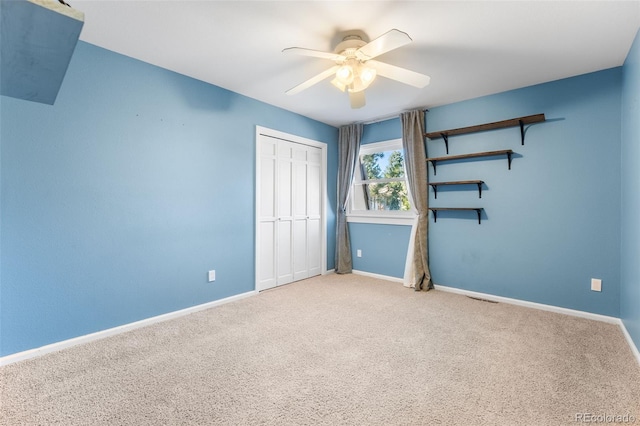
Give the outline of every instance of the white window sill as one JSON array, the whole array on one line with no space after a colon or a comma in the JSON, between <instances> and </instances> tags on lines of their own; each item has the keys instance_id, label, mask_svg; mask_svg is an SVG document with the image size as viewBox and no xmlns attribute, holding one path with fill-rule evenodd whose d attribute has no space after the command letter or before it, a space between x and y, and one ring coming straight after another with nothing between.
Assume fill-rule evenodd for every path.
<instances>
[{"instance_id":1,"label":"white window sill","mask_svg":"<svg viewBox=\"0 0 640 426\"><path fill-rule=\"evenodd\" d=\"M349 214L347 217L347 222L352 223L361 223L380 224L413 226L415 216L392 216L372 215L368 215Z\"/></svg>"}]
</instances>

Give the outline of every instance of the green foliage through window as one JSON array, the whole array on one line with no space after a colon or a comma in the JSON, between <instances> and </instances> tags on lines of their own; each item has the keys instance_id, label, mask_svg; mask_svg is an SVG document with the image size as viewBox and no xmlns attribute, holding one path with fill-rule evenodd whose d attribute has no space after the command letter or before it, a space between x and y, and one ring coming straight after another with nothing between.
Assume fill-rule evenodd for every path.
<instances>
[{"instance_id":1,"label":"green foliage through window","mask_svg":"<svg viewBox=\"0 0 640 426\"><path fill-rule=\"evenodd\" d=\"M394 150L362 155L360 159L361 167L361 172L363 183L363 194L367 210L396 210L405 211L410 210L410 206L405 179L403 154L401 150ZM381 182L374 182L377 180L381 180Z\"/></svg>"}]
</instances>

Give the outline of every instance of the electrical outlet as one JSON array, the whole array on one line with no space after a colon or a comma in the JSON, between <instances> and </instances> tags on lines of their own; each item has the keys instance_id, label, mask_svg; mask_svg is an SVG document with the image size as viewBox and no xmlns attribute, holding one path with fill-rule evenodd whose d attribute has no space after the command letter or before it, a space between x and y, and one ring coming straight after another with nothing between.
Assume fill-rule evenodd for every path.
<instances>
[{"instance_id":1,"label":"electrical outlet","mask_svg":"<svg viewBox=\"0 0 640 426\"><path fill-rule=\"evenodd\" d=\"M215 281L216 277L215 270L210 270L208 273L208 282L212 282Z\"/></svg>"},{"instance_id":2,"label":"electrical outlet","mask_svg":"<svg viewBox=\"0 0 640 426\"><path fill-rule=\"evenodd\" d=\"M594 291L601 292L602 280L600 279L591 278L591 290Z\"/></svg>"},{"instance_id":3,"label":"electrical outlet","mask_svg":"<svg viewBox=\"0 0 640 426\"><path fill-rule=\"evenodd\" d=\"M357 249L357 257L362 257L362 251L361 249Z\"/></svg>"}]
</instances>

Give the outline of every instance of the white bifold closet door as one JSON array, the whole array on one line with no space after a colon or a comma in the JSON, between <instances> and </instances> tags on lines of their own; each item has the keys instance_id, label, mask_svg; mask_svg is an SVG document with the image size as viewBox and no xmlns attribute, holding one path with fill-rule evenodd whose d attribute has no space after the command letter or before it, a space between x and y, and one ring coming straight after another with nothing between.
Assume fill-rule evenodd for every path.
<instances>
[{"instance_id":1,"label":"white bifold closet door","mask_svg":"<svg viewBox=\"0 0 640 426\"><path fill-rule=\"evenodd\" d=\"M259 218L258 291L321 274L322 257L321 249L322 215L321 189L322 191L321 173L322 153L320 148L264 136L260 136L259 198L258 203Z\"/></svg>"}]
</instances>

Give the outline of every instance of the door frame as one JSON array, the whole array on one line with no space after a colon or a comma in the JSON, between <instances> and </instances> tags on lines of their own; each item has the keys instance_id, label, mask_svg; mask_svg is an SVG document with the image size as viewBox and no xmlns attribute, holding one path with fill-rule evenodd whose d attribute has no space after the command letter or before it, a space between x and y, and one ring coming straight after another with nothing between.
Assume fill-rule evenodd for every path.
<instances>
[{"instance_id":1,"label":"door frame","mask_svg":"<svg viewBox=\"0 0 640 426\"><path fill-rule=\"evenodd\" d=\"M254 284L254 291L260 291L263 289L259 288L260 258L260 236L258 231L260 226L259 205L261 197L259 180L260 176L260 168L261 148L260 141L261 137L267 137L286 141L296 143L321 149L321 164L320 168L321 194L321 274L327 273L327 218L326 209L328 205L327 178L327 144L322 142L264 127L260 126L256 126L255 149L255 188L254 211L254 267L255 271Z\"/></svg>"}]
</instances>

